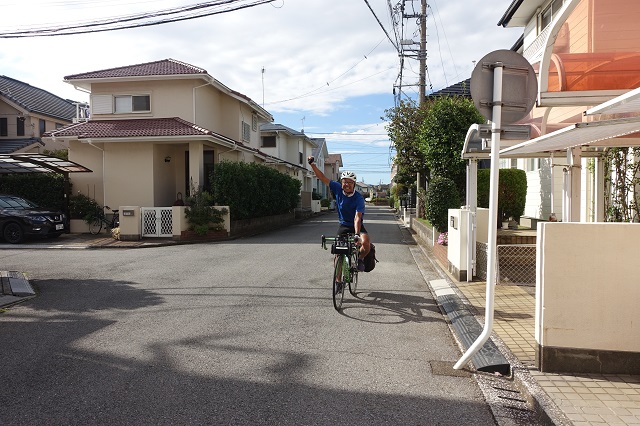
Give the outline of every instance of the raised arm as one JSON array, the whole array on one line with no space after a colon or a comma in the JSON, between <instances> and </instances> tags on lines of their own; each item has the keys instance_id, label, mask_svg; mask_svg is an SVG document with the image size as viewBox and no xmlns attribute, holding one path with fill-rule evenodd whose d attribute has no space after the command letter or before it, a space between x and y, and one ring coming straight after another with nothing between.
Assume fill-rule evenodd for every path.
<instances>
[{"instance_id":1,"label":"raised arm","mask_svg":"<svg viewBox=\"0 0 640 426\"><path fill-rule=\"evenodd\" d=\"M313 156L309 156L308 158L308 162L317 177L321 181L326 185L329 186L330 179L324 175L322 171L316 166L314 157Z\"/></svg>"}]
</instances>

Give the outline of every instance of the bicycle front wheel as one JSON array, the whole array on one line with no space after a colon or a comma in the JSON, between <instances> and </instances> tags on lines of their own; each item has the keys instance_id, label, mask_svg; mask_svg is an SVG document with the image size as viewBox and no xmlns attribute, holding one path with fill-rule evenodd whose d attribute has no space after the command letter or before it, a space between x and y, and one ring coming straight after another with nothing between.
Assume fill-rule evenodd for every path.
<instances>
[{"instance_id":1,"label":"bicycle front wheel","mask_svg":"<svg viewBox=\"0 0 640 426\"><path fill-rule=\"evenodd\" d=\"M341 309L344 296L344 291L346 284L346 278L348 274L348 268L346 256L342 255L335 256L334 265L334 271L332 291L333 297L333 304L335 309L339 311Z\"/></svg>"},{"instance_id":2,"label":"bicycle front wheel","mask_svg":"<svg viewBox=\"0 0 640 426\"><path fill-rule=\"evenodd\" d=\"M91 222L89 226L89 230L91 234L96 235L100 233L103 224L101 219L99 218L94 218Z\"/></svg>"}]
</instances>

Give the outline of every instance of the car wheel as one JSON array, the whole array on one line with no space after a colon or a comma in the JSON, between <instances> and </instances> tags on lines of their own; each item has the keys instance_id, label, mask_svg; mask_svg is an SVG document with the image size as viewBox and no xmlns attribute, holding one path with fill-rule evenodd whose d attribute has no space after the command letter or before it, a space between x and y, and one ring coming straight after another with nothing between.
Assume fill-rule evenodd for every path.
<instances>
[{"instance_id":1,"label":"car wheel","mask_svg":"<svg viewBox=\"0 0 640 426\"><path fill-rule=\"evenodd\" d=\"M20 225L16 223L10 223L5 226L3 233L4 238L8 243L15 244L22 242L24 238L24 233Z\"/></svg>"}]
</instances>

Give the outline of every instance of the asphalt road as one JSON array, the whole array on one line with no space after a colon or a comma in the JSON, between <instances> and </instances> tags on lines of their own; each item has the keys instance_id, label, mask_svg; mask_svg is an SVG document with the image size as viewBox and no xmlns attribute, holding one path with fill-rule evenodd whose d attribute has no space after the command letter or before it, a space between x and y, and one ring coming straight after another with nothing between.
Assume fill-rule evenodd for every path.
<instances>
[{"instance_id":1,"label":"asphalt road","mask_svg":"<svg viewBox=\"0 0 640 426\"><path fill-rule=\"evenodd\" d=\"M281 230L228 242L138 249L80 250L0 249L0 269L26 271L39 296L0 314L0 424L5 425L147 425L258 425L437 425L496 424L474 378L447 374L461 355L410 252L412 241L407 231L401 228L390 210L380 207L367 210L365 221L381 261L373 272L360 275L358 298L346 293L342 313L335 312L331 299L331 254L320 247L320 234L332 235L338 227L336 214L320 216Z\"/></svg>"}]
</instances>

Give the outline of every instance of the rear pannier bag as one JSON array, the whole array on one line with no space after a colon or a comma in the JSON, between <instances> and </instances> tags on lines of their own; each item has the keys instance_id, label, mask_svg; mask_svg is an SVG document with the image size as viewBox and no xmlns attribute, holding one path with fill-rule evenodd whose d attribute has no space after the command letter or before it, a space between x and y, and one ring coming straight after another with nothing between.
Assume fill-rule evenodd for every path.
<instances>
[{"instance_id":1,"label":"rear pannier bag","mask_svg":"<svg viewBox=\"0 0 640 426\"><path fill-rule=\"evenodd\" d=\"M370 245L370 249L369 253L365 256L363 260L365 268L363 271L368 272L372 271L375 267L378 260L376 259L375 250L375 246L372 242Z\"/></svg>"}]
</instances>

